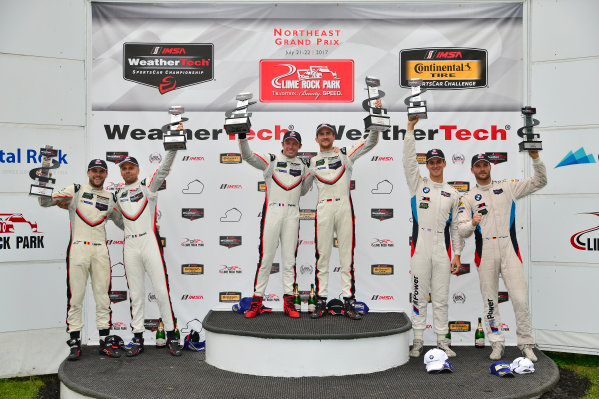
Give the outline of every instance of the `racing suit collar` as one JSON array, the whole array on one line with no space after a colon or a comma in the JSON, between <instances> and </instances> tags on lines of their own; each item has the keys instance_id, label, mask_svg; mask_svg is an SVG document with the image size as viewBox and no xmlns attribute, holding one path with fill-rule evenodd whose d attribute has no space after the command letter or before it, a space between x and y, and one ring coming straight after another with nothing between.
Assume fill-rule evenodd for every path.
<instances>
[{"instance_id":1,"label":"racing suit collar","mask_svg":"<svg viewBox=\"0 0 599 399\"><path fill-rule=\"evenodd\" d=\"M483 191L487 191L491 189L493 182L491 181L492 182L487 185L479 185L478 183L476 184L477 188Z\"/></svg>"}]
</instances>

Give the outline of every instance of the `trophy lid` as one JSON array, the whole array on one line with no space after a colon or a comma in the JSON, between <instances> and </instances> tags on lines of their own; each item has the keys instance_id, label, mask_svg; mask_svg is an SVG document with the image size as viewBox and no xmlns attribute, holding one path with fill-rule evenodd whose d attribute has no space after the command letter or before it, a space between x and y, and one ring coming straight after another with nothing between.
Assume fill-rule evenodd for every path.
<instances>
[{"instance_id":1,"label":"trophy lid","mask_svg":"<svg viewBox=\"0 0 599 399\"><path fill-rule=\"evenodd\" d=\"M367 86L376 87L380 86L380 79L375 77L370 76L366 76L365 79Z\"/></svg>"},{"instance_id":2,"label":"trophy lid","mask_svg":"<svg viewBox=\"0 0 599 399\"><path fill-rule=\"evenodd\" d=\"M179 115L184 113L184 107L182 106L171 106L169 109L169 114L174 115Z\"/></svg>"},{"instance_id":3,"label":"trophy lid","mask_svg":"<svg viewBox=\"0 0 599 399\"><path fill-rule=\"evenodd\" d=\"M422 85L423 81L422 79L416 78L414 79L409 79L408 82L408 86L413 87L417 87Z\"/></svg>"},{"instance_id":4,"label":"trophy lid","mask_svg":"<svg viewBox=\"0 0 599 399\"><path fill-rule=\"evenodd\" d=\"M236 96L236 100L241 101L243 101L251 99L253 96L253 94L249 92L243 92L245 93L240 93Z\"/></svg>"}]
</instances>

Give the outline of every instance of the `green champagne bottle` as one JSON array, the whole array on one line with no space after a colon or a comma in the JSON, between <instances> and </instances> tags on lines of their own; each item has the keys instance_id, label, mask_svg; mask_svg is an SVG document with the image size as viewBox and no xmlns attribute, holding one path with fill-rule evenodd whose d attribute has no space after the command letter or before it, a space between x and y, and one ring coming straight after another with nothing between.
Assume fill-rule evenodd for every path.
<instances>
[{"instance_id":1,"label":"green champagne bottle","mask_svg":"<svg viewBox=\"0 0 599 399\"><path fill-rule=\"evenodd\" d=\"M158 326L156 333L156 348L165 348L166 346L166 335L164 329L164 325L162 320L160 317L159 321Z\"/></svg>"},{"instance_id":2,"label":"green champagne bottle","mask_svg":"<svg viewBox=\"0 0 599 399\"><path fill-rule=\"evenodd\" d=\"M475 348L477 348L481 349L485 347L485 335L482 326L482 319L480 316L478 319L478 326L475 333Z\"/></svg>"},{"instance_id":3,"label":"green champagne bottle","mask_svg":"<svg viewBox=\"0 0 599 399\"><path fill-rule=\"evenodd\" d=\"M180 342L181 336L180 337L180 332L177 326L177 319L175 316L174 321L175 334L178 342Z\"/></svg>"},{"instance_id":4,"label":"green champagne bottle","mask_svg":"<svg viewBox=\"0 0 599 399\"><path fill-rule=\"evenodd\" d=\"M298 288L298 283L294 284L294 304L295 308L299 313L301 310L301 300Z\"/></svg>"},{"instance_id":5,"label":"green champagne bottle","mask_svg":"<svg viewBox=\"0 0 599 399\"><path fill-rule=\"evenodd\" d=\"M316 300L314 284L311 284L311 289L308 301L308 311L311 313L313 313L315 309L316 305Z\"/></svg>"},{"instance_id":6,"label":"green champagne bottle","mask_svg":"<svg viewBox=\"0 0 599 399\"><path fill-rule=\"evenodd\" d=\"M445 338L447 342L448 346L452 347L451 346L451 330L448 330L448 332L445 336Z\"/></svg>"}]
</instances>

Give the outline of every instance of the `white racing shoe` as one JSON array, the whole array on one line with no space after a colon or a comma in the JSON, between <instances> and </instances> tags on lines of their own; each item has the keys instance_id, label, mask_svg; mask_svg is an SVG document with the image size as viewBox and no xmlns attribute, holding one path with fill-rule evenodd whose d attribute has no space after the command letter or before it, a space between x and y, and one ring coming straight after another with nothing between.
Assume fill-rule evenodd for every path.
<instances>
[{"instance_id":1,"label":"white racing shoe","mask_svg":"<svg viewBox=\"0 0 599 399\"><path fill-rule=\"evenodd\" d=\"M450 348L447 341L443 340L438 342L437 348L443 350L449 358L450 357L456 357L456 353Z\"/></svg>"},{"instance_id":2,"label":"white racing shoe","mask_svg":"<svg viewBox=\"0 0 599 399\"><path fill-rule=\"evenodd\" d=\"M410 358L411 357L419 357L423 352L423 340L421 339L414 339L412 348L409 353Z\"/></svg>"},{"instance_id":3,"label":"white racing shoe","mask_svg":"<svg viewBox=\"0 0 599 399\"><path fill-rule=\"evenodd\" d=\"M522 348L522 352L523 356L529 359L533 362L537 362L538 359L533 350L535 346L534 344L527 344Z\"/></svg>"},{"instance_id":4,"label":"white racing shoe","mask_svg":"<svg viewBox=\"0 0 599 399\"><path fill-rule=\"evenodd\" d=\"M492 360L499 360L502 358L504 351L504 346L502 342L496 342L492 343L492 351L489 357Z\"/></svg>"}]
</instances>

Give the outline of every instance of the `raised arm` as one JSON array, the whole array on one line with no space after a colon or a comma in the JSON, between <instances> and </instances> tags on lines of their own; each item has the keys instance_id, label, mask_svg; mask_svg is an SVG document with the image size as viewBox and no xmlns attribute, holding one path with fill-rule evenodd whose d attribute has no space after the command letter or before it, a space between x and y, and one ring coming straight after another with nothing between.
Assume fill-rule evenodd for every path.
<instances>
[{"instance_id":1,"label":"raised arm","mask_svg":"<svg viewBox=\"0 0 599 399\"><path fill-rule=\"evenodd\" d=\"M170 171L170 168L176 156L177 150L170 150L166 152L165 157L152 177L148 185L148 191L156 193L166 178Z\"/></svg>"},{"instance_id":2,"label":"raised arm","mask_svg":"<svg viewBox=\"0 0 599 399\"><path fill-rule=\"evenodd\" d=\"M410 193L410 195L414 195L420 178L418 162L416 156L414 128L418 120L417 116L415 119L409 121L408 124L407 131L404 137L403 158L402 160L406 179Z\"/></svg>"},{"instance_id":3,"label":"raised arm","mask_svg":"<svg viewBox=\"0 0 599 399\"><path fill-rule=\"evenodd\" d=\"M252 166L258 169L263 170L267 169L272 159L270 155L254 153L250 148L248 140L245 137L241 138L240 136L239 143L243 160L247 162Z\"/></svg>"},{"instance_id":4,"label":"raised arm","mask_svg":"<svg viewBox=\"0 0 599 399\"><path fill-rule=\"evenodd\" d=\"M65 201L69 206L75 194L75 185L71 185L66 187L59 191L52 193L52 197L38 197L39 204L43 207L48 207L56 205L60 201Z\"/></svg>"},{"instance_id":5,"label":"raised arm","mask_svg":"<svg viewBox=\"0 0 599 399\"><path fill-rule=\"evenodd\" d=\"M367 138L350 147L345 150L349 159L354 162L360 157L368 152L378 143L379 133L378 131L370 131Z\"/></svg>"},{"instance_id":6,"label":"raised arm","mask_svg":"<svg viewBox=\"0 0 599 399\"><path fill-rule=\"evenodd\" d=\"M537 151L528 151L533 161L533 166L534 172L533 176L519 181L510 182L510 187L514 198L518 199L530 194L544 187L547 183L547 177L545 165L540 158Z\"/></svg>"}]
</instances>

